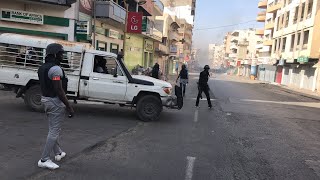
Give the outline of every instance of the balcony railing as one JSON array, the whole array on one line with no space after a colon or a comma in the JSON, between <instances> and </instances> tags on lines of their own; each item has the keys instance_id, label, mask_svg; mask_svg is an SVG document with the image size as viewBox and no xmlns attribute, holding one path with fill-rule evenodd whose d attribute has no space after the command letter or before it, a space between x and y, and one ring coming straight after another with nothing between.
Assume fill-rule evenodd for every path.
<instances>
[{"instance_id":1,"label":"balcony railing","mask_svg":"<svg viewBox=\"0 0 320 180\"><path fill-rule=\"evenodd\" d=\"M256 17L257 22L265 22L266 18L266 11L261 11L263 12L259 12L257 18Z\"/></svg>"},{"instance_id":2,"label":"balcony railing","mask_svg":"<svg viewBox=\"0 0 320 180\"><path fill-rule=\"evenodd\" d=\"M266 0L261 0L258 4L258 8L265 9L267 8L268 1Z\"/></svg>"},{"instance_id":3,"label":"balcony railing","mask_svg":"<svg viewBox=\"0 0 320 180\"><path fill-rule=\"evenodd\" d=\"M266 24L265 29L270 30L274 29L275 24L273 23L275 22L270 22Z\"/></svg>"},{"instance_id":4,"label":"balcony railing","mask_svg":"<svg viewBox=\"0 0 320 180\"><path fill-rule=\"evenodd\" d=\"M107 19L111 19L120 23L125 24L126 10L122 7L116 3L112 1L104 0L97 0L96 3L95 13L97 18Z\"/></svg>"},{"instance_id":5,"label":"balcony railing","mask_svg":"<svg viewBox=\"0 0 320 180\"><path fill-rule=\"evenodd\" d=\"M267 12L270 13L274 13L278 10L282 8L283 4L283 1L281 0L280 1L276 1L271 5L267 8Z\"/></svg>"},{"instance_id":6,"label":"balcony railing","mask_svg":"<svg viewBox=\"0 0 320 180\"><path fill-rule=\"evenodd\" d=\"M273 40L269 39L270 40L265 40L263 44L265 46L272 46L273 44Z\"/></svg>"},{"instance_id":7,"label":"balcony railing","mask_svg":"<svg viewBox=\"0 0 320 180\"><path fill-rule=\"evenodd\" d=\"M259 29L261 30L256 30L256 35L260 35L260 36L264 35L264 29Z\"/></svg>"},{"instance_id":8,"label":"balcony railing","mask_svg":"<svg viewBox=\"0 0 320 180\"><path fill-rule=\"evenodd\" d=\"M180 39L180 37L177 31L171 31L169 34L169 38L170 40L179 41Z\"/></svg>"}]
</instances>

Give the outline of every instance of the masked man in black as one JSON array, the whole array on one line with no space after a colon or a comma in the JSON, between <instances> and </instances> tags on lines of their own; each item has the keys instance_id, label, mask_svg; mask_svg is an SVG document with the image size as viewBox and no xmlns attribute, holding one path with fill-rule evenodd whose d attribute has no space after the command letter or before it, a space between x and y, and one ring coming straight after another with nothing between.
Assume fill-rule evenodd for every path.
<instances>
[{"instance_id":1,"label":"masked man in black","mask_svg":"<svg viewBox=\"0 0 320 180\"><path fill-rule=\"evenodd\" d=\"M60 134L61 128L62 123L65 117L67 111L71 117L75 113L70 105L66 96L68 79L67 79L63 70L60 66L60 64L63 60L63 56L64 52L63 46L59 44L54 43L47 46L46 51L45 63L40 67L38 71L38 75L40 83L42 95L41 101L44 106L46 117L48 121L49 126L49 130L46 143L40 160L38 162L38 166L42 168L55 169L59 168L58 165L51 161L50 156L51 152L53 152L55 156L55 160L59 161L66 156L66 153L61 150L58 139Z\"/></svg>"},{"instance_id":2,"label":"masked man in black","mask_svg":"<svg viewBox=\"0 0 320 180\"><path fill-rule=\"evenodd\" d=\"M196 107L199 107L199 101L202 96L202 92L204 92L207 98L208 104L208 106L211 110L212 106L209 91L210 90L208 85L208 81L210 76L209 69L210 71L210 68L207 64L206 66L205 64L204 69L200 74L198 85L198 94L196 102Z\"/></svg>"}]
</instances>

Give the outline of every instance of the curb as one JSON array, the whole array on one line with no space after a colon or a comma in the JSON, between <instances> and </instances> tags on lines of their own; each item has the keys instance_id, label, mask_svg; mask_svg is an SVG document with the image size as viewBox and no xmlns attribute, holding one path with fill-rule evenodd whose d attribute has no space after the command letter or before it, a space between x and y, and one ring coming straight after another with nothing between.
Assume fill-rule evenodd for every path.
<instances>
[{"instance_id":1,"label":"curb","mask_svg":"<svg viewBox=\"0 0 320 180\"><path fill-rule=\"evenodd\" d=\"M320 102L320 94L319 96L317 95L313 95L302 92L296 91L293 89L289 89L290 87L278 84L279 83L272 82L268 82L256 80L254 80L260 83L261 84L266 84L271 85L277 87L278 87L283 91L288 93L292 93L300 96L310 98L315 100L319 100ZM242 79L242 78L235 76L233 76L239 78L237 79Z\"/></svg>"}]
</instances>

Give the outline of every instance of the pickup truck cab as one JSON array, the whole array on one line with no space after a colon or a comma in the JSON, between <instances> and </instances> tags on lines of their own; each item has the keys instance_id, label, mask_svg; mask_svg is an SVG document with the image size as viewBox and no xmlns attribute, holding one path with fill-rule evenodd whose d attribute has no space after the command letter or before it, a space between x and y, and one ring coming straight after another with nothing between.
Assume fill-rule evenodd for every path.
<instances>
[{"instance_id":1,"label":"pickup truck cab","mask_svg":"<svg viewBox=\"0 0 320 180\"><path fill-rule=\"evenodd\" d=\"M121 106L128 106L135 107L137 115L141 121L153 121L158 119L162 111L163 107L178 109L183 108L177 106L177 97L171 94L172 86L170 83L145 76L131 76L122 59L117 59L117 55L112 53L94 50L89 44L55 40L29 36L13 34L0 34L0 83L10 87L17 93L17 97L23 97L26 105L32 109L38 111L42 111L41 98L41 93L37 73L38 68L44 63L45 55L45 49L49 43L58 43L64 46L65 52L64 59L60 66L64 69L68 79L68 90L67 95L70 100L77 100L94 101L120 105Z\"/></svg>"}]
</instances>

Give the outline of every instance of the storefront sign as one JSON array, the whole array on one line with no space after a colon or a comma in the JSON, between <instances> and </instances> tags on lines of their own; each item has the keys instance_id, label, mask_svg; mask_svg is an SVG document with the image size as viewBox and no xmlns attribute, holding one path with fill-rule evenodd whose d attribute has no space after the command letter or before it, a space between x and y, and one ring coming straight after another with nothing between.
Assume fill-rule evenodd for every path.
<instances>
[{"instance_id":1,"label":"storefront sign","mask_svg":"<svg viewBox=\"0 0 320 180\"><path fill-rule=\"evenodd\" d=\"M108 36L115 39L119 39L120 33L117 31L110 29L109 28L109 32Z\"/></svg>"},{"instance_id":2,"label":"storefront sign","mask_svg":"<svg viewBox=\"0 0 320 180\"><path fill-rule=\"evenodd\" d=\"M90 26L90 23L87 21L79 21L78 23L77 21L76 32L78 34L89 34L90 32L90 28L89 30Z\"/></svg>"},{"instance_id":3,"label":"storefront sign","mask_svg":"<svg viewBox=\"0 0 320 180\"><path fill-rule=\"evenodd\" d=\"M98 34L105 35L106 34L106 30L104 28L100 27L96 27L96 33Z\"/></svg>"},{"instance_id":4,"label":"storefront sign","mask_svg":"<svg viewBox=\"0 0 320 180\"><path fill-rule=\"evenodd\" d=\"M134 33L141 34L142 30L142 13L136 12L128 12L127 32L130 33Z\"/></svg>"},{"instance_id":5,"label":"storefront sign","mask_svg":"<svg viewBox=\"0 0 320 180\"><path fill-rule=\"evenodd\" d=\"M1 20L16 22L26 23L33 24L38 24L42 25L44 20L44 16L41 14L30 12L22 11L7 9L1 9L1 15L0 13Z\"/></svg>"},{"instance_id":6,"label":"storefront sign","mask_svg":"<svg viewBox=\"0 0 320 180\"><path fill-rule=\"evenodd\" d=\"M170 45L170 53L177 53L177 46L173 45Z\"/></svg>"},{"instance_id":7,"label":"storefront sign","mask_svg":"<svg viewBox=\"0 0 320 180\"><path fill-rule=\"evenodd\" d=\"M297 62L302 63L307 63L309 60L309 58L305 56L300 56L302 57L298 57Z\"/></svg>"},{"instance_id":8,"label":"storefront sign","mask_svg":"<svg viewBox=\"0 0 320 180\"><path fill-rule=\"evenodd\" d=\"M153 41L147 40L145 40L145 50L148 51L153 51L154 48Z\"/></svg>"}]
</instances>

